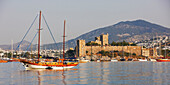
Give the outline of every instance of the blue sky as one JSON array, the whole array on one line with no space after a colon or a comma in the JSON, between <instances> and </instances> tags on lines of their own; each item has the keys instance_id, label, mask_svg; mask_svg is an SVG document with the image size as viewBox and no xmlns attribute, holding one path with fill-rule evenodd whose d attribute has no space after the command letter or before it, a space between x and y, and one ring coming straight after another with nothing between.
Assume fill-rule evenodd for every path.
<instances>
[{"instance_id":1,"label":"blue sky","mask_svg":"<svg viewBox=\"0 0 170 85\"><path fill-rule=\"evenodd\" d=\"M0 0L0 45L5 44L10 44L12 39L15 42L19 42L22 38L31 24L33 20L40 10L41 10L45 17L52 31L57 42L61 42L62 40L63 24L64 19L66 19L67 23L66 28L67 40L75 38L82 34L86 33L95 29L115 24L121 21L130 21L139 19L143 19L148 21L154 23L170 28L170 0ZM52 39L49 34L44 22L42 24L43 31L42 32L42 42L43 44L48 43L53 43ZM38 21L36 21L36 22L29 34L26 40L31 41L35 33L38 28ZM33 42L36 43L36 41Z\"/></svg>"}]
</instances>

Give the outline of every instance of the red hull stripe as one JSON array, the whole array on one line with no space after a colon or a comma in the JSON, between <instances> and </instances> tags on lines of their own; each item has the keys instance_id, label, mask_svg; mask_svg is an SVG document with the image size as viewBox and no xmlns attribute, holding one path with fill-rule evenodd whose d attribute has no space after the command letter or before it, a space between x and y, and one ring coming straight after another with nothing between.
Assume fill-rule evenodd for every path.
<instances>
[{"instance_id":1,"label":"red hull stripe","mask_svg":"<svg viewBox=\"0 0 170 85\"><path fill-rule=\"evenodd\" d=\"M30 64L40 66L51 66L60 67L73 66L77 66L79 64L75 64L65 65L41 65L34 63L27 63Z\"/></svg>"},{"instance_id":2,"label":"red hull stripe","mask_svg":"<svg viewBox=\"0 0 170 85\"><path fill-rule=\"evenodd\" d=\"M170 59L157 59L157 62L170 62Z\"/></svg>"}]
</instances>

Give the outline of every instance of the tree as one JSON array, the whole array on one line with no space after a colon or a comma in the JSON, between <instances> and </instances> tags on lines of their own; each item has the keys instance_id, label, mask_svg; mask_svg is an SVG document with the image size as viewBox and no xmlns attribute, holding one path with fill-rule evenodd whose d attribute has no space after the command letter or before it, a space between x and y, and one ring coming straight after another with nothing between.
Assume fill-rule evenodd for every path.
<instances>
[{"instance_id":1,"label":"tree","mask_svg":"<svg viewBox=\"0 0 170 85\"><path fill-rule=\"evenodd\" d=\"M111 57L112 56L111 52L102 50L97 53L99 53L103 56L110 56Z\"/></svg>"},{"instance_id":2,"label":"tree","mask_svg":"<svg viewBox=\"0 0 170 85\"><path fill-rule=\"evenodd\" d=\"M132 46L138 46L134 43L132 44L130 45Z\"/></svg>"},{"instance_id":3,"label":"tree","mask_svg":"<svg viewBox=\"0 0 170 85\"><path fill-rule=\"evenodd\" d=\"M126 43L123 39L122 45L124 46L128 46L129 44L127 41Z\"/></svg>"},{"instance_id":4,"label":"tree","mask_svg":"<svg viewBox=\"0 0 170 85\"><path fill-rule=\"evenodd\" d=\"M124 52L125 56L129 56L130 54L131 53Z\"/></svg>"},{"instance_id":5,"label":"tree","mask_svg":"<svg viewBox=\"0 0 170 85\"><path fill-rule=\"evenodd\" d=\"M70 57L74 57L75 53L75 50L69 50L66 52L66 56L67 55Z\"/></svg>"},{"instance_id":6,"label":"tree","mask_svg":"<svg viewBox=\"0 0 170 85\"><path fill-rule=\"evenodd\" d=\"M117 43L113 41L111 44L113 46L128 46L129 44L129 43L124 41L122 42L117 42ZM136 45L135 43L134 45Z\"/></svg>"},{"instance_id":7,"label":"tree","mask_svg":"<svg viewBox=\"0 0 170 85\"><path fill-rule=\"evenodd\" d=\"M166 57L169 56L170 56L170 50L167 49L166 52ZM165 57L165 50L161 50L162 55Z\"/></svg>"},{"instance_id":8,"label":"tree","mask_svg":"<svg viewBox=\"0 0 170 85\"><path fill-rule=\"evenodd\" d=\"M30 53L28 52L26 52L25 55L26 58L29 58L30 57Z\"/></svg>"},{"instance_id":9,"label":"tree","mask_svg":"<svg viewBox=\"0 0 170 85\"><path fill-rule=\"evenodd\" d=\"M10 56L11 58L12 53L4 53L5 56L9 58Z\"/></svg>"},{"instance_id":10,"label":"tree","mask_svg":"<svg viewBox=\"0 0 170 85\"><path fill-rule=\"evenodd\" d=\"M136 53L131 54L134 56L136 56Z\"/></svg>"},{"instance_id":11,"label":"tree","mask_svg":"<svg viewBox=\"0 0 170 85\"><path fill-rule=\"evenodd\" d=\"M90 42L86 43L86 46L100 46L100 44L93 42Z\"/></svg>"},{"instance_id":12,"label":"tree","mask_svg":"<svg viewBox=\"0 0 170 85\"><path fill-rule=\"evenodd\" d=\"M111 46L116 46L117 43L113 41L111 44Z\"/></svg>"},{"instance_id":13,"label":"tree","mask_svg":"<svg viewBox=\"0 0 170 85\"><path fill-rule=\"evenodd\" d=\"M30 54L29 52L24 52L26 53L22 52L21 55L23 57L29 58Z\"/></svg>"},{"instance_id":14,"label":"tree","mask_svg":"<svg viewBox=\"0 0 170 85\"><path fill-rule=\"evenodd\" d=\"M87 45L85 46L90 46L92 44L89 42L85 44Z\"/></svg>"}]
</instances>

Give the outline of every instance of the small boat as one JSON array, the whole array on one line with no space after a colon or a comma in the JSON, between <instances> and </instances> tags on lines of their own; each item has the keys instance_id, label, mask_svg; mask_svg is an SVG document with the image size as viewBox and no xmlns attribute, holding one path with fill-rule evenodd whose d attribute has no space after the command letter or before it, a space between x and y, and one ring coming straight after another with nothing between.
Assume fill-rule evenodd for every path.
<instances>
[{"instance_id":1,"label":"small boat","mask_svg":"<svg viewBox=\"0 0 170 85\"><path fill-rule=\"evenodd\" d=\"M120 61L126 61L126 59L122 58L121 57Z\"/></svg>"},{"instance_id":2,"label":"small boat","mask_svg":"<svg viewBox=\"0 0 170 85\"><path fill-rule=\"evenodd\" d=\"M128 58L127 62L128 61L133 61L133 59L132 58Z\"/></svg>"},{"instance_id":3,"label":"small boat","mask_svg":"<svg viewBox=\"0 0 170 85\"><path fill-rule=\"evenodd\" d=\"M156 59L157 62L170 62L170 59Z\"/></svg>"},{"instance_id":4,"label":"small boat","mask_svg":"<svg viewBox=\"0 0 170 85\"><path fill-rule=\"evenodd\" d=\"M143 59L137 59L140 61L147 61L147 59L145 58Z\"/></svg>"},{"instance_id":5,"label":"small boat","mask_svg":"<svg viewBox=\"0 0 170 85\"><path fill-rule=\"evenodd\" d=\"M9 61L5 60L0 59L0 63L7 63Z\"/></svg>"},{"instance_id":6,"label":"small boat","mask_svg":"<svg viewBox=\"0 0 170 85\"><path fill-rule=\"evenodd\" d=\"M82 57L79 59L79 63L86 63L91 61L85 58L86 57Z\"/></svg>"},{"instance_id":7,"label":"small boat","mask_svg":"<svg viewBox=\"0 0 170 85\"><path fill-rule=\"evenodd\" d=\"M155 59L150 59L150 61L155 62L157 60Z\"/></svg>"},{"instance_id":8,"label":"small boat","mask_svg":"<svg viewBox=\"0 0 170 85\"><path fill-rule=\"evenodd\" d=\"M80 63L85 63L90 62L90 60L79 60Z\"/></svg>"},{"instance_id":9,"label":"small boat","mask_svg":"<svg viewBox=\"0 0 170 85\"><path fill-rule=\"evenodd\" d=\"M116 59L112 59L111 62L118 62L118 60Z\"/></svg>"},{"instance_id":10,"label":"small boat","mask_svg":"<svg viewBox=\"0 0 170 85\"><path fill-rule=\"evenodd\" d=\"M165 49L165 53L163 58L157 59L155 60L158 62L170 62L170 57L168 56L166 56L166 49ZM165 42L165 46L166 48L166 40Z\"/></svg>"},{"instance_id":11,"label":"small boat","mask_svg":"<svg viewBox=\"0 0 170 85\"><path fill-rule=\"evenodd\" d=\"M97 62L100 62L100 59L97 59Z\"/></svg>"}]
</instances>

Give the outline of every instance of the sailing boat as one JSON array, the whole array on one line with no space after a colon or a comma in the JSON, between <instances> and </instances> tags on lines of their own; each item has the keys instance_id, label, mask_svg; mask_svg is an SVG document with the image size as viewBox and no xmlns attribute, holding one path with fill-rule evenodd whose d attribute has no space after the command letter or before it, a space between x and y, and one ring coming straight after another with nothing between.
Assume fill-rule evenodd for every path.
<instances>
[{"instance_id":1,"label":"sailing boat","mask_svg":"<svg viewBox=\"0 0 170 85\"><path fill-rule=\"evenodd\" d=\"M10 62L18 62L19 60L20 59L13 58L13 40L11 40L11 58L7 61Z\"/></svg>"},{"instance_id":2,"label":"sailing boat","mask_svg":"<svg viewBox=\"0 0 170 85\"><path fill-rule=\"evenodd\" d=\"M123 40L122 43L122 58L121 56L120 61L126 61L126 59L124 57L124 49Z\"/></svg>"},{"instance_id":3,"label":"sailing boat","mask_svg":"<svg viewBox=\"0 0 170 85\"><path fill-rule=\"evenodd\" d=\"M165 43L165 57L161 59L156 59L157 62L170 62L170 59L166 57L166 40Z\"/></svg>"},{"instance_id":4,"label":"sailing boat","mask_svg":"<svg viewBox=\"0 0 170 85\"><path fill-rule=\"evenodd\" d=\"M22 62L25 67L26 68L31 69L29 68L34 69L59 69L57 70L61 69L72 68L78 65L78 62L67 62L64 58L65 51L64 53L65 45L65 25L66 21L64 19L64 27L63 42L63 59L60 59L56 61L56 60L49 62L51 61L43 61L39 59L40 55L40 35L41 21L41 12L40 10L39 19L39 26L38 35L39 33L38 38L38 60L34 60L33 62L33 60L29 61L25 60L20 60L20 62Z\"/></svg>"},{"instance_id":5,"label":"sailing boat","mask_svg":"<svg viewBox=\"0 0 170 85\"><path fill-rule=\"evenodd\" d=\"M113 50L113 59L112 57L111 62L116 62L119 61L115 58L114 57L114 47Z\"/></svg>"}]
</instances>

